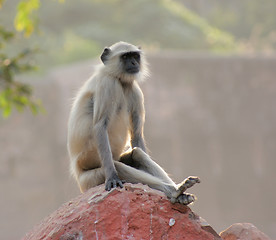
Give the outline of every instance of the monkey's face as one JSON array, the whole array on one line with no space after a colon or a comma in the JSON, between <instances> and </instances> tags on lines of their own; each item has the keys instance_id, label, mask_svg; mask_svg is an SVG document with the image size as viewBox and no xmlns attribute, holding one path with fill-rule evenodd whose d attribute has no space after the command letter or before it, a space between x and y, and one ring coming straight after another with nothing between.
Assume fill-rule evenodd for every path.
<instances>
[{"instance_id":1,"label":"monkey's face","mask_svg":"<svg viewBox=\"0 0 276 240\"><path fill-rule=\"evenodd\" d=\"M140 69L140 53L138 52L129 52L122 54L120 57L121 65L123 69L121 70L125 73L130 74L135 74L139 73Z\"/></svg>"},{"instance_id":2,"label":"monkey's face","mask_svg":"<svg viewBox=\"0 0 276 240\"><path fill-rule=\"evenodd\" d=\"M125 42L118 42L110 47L106 47L103 52L101 56L102 61L105 66L105 72L123 82L133 82L133 80L141 81L147 74L147 66L145 58L140 48Z\"/></svg>"}]
</instances>

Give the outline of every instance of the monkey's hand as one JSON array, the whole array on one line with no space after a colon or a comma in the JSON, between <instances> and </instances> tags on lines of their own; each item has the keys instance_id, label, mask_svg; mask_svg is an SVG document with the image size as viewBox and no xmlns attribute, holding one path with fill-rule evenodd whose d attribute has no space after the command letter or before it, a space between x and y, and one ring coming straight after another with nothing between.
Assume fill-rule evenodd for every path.
<instances>
[{"instance_id":1,"label":"monkey's hand","mask_svg":"<svg viewBox=\"0 0 276 240\"><path fill-rule=\"evenodd\" d=\"M105 186L105 190L109 191L113 188L116 188L118 186L122 188L123 188L123 183L125 183L125 181L120 180L116 172L114 172L110 177L106 179Z\"/></svg>"}]
</instances>

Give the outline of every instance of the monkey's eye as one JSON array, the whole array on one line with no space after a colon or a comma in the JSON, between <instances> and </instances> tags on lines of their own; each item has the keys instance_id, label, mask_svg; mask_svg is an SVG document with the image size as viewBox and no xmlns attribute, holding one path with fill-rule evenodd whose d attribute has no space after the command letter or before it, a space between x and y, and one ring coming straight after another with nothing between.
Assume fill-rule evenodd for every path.
<instances>
[{"instance_id":1,"label":"monkey's eye","mask_svg":"<svg viewBox=\"0 0 276 240\"><path fill-rule=\"evenodd\" d=\"M134 53L133 56L138 62L140 59L140 54L138 53Z\"/></svg>"},{"instance_id":2,"label":"monkey's eye","mask_svg":"<svg viewBox=\"0 0 276 240\"><path fill-rule=\"evenodd\" d=\"M123 60L127 59L127 55L125 54L124 53L121 57L123 58L121 59L125 59Z\"/></svg>"}]
</instances>

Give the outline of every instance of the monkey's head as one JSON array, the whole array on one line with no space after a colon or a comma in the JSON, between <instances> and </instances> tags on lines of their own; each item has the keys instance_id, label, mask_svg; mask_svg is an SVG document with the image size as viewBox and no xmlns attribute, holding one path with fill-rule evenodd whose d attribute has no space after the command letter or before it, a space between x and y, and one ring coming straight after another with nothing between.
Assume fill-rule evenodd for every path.
<instances>
[{"instance_id":1,"label":"monkey's head","mask_svg":"<svg viewBox=\"0 0 276 240\"><path fill-rule=\"evenodd\" d=\"M121 82L125 83L129 83L135 80L139 81L143 79L147 73L147 64L145 59L143 53L140 48L125 42L118 42L109 47L105 48L101 56L102 61L105 66L105 70L113 77L118 78Z\"/></svg>"}]
</instances>

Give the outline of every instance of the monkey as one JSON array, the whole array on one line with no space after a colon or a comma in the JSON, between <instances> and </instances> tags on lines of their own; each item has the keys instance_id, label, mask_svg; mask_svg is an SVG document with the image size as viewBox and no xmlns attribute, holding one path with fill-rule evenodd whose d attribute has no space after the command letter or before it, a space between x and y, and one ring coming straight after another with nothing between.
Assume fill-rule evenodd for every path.
<instances>
[{"instance_id":1,"label":"monkey","mask_svg":"<svg viewBox=\"0 0 276 240\"><path fill-rule=\"evenodd\" d=\"M76 179L82 193L93 187L105 183L105 190L109 191L113 188L122 187L125 182L132 183L141 183L165 193L165 194L172 203L178 203L187 205L195 201L195 196L184 192L195 184L201 182L198 177L189 177L179 184L175 184L165 171L155 162L151 158L147 153L144 137L144 124L145 120L144 97L138 83L140 83L147 76L148 72L147 62L144 54L140 47L124 42L118 42L104 49L100 57L102 63L98 67L93 75L84 84L79 90L73 103L69 117L68 126L68 138L67 143L70 160L70 168L72 173Z\"/></svg>"}]
</instances>

